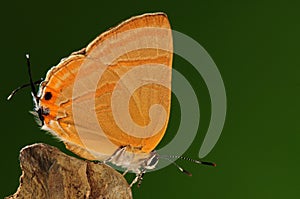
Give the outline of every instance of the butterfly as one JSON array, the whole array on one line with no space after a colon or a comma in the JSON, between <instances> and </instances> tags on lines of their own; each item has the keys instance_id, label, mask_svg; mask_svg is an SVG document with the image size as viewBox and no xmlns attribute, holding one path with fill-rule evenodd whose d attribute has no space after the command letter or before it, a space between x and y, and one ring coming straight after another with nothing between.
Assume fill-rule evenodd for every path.
<instances>
[{"instance_id":1,"label":"butterfly","mask_svg":"<svg viewBox=\"0 0 300 199\"><path fill-rule=\"evenodd\" d=\"M23 86L31 86L31 92L34 103L34 111L42 129L48 131L64 143L67 149L85 159L101 161L124 168L125 172L134 172L136 176L131 185L142 180L144 174L147 170L154 169L161 156L154 150L165 134L170 114L173 47L172 30L167 15L163 13L151 13L133 17L101 34L97 37L84 48L61 60L59 64L49 70L44 80L35 82L31 78L29 55L27 55L27 62L30 79L30 83ZM191 160L197 163L213 165L213 163ZM40 84L37 92L35 84ZM12 92L11 97L21 87ZM188 173L176 164L181 171Z\"/></svg>"}]
</instances>

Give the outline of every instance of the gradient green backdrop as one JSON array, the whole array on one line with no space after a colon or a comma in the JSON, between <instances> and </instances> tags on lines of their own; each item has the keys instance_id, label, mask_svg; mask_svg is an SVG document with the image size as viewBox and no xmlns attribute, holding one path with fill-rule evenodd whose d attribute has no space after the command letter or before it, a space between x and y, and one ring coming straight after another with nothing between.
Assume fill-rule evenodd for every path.
<instances>
[{"instance_id":1,"label":"gradient green backdrop","mask_svg":"<svg viewBox=\"0 0 300 199\"><path fill-rule=\"evenodd\" d=\"M300 3L296 1L277 1L265 0L248 3L237 1L140 1L136 0L103 2L99 1L5 1L1 3L1 74L0 83L1 129L0 199L16 192L20 173L18 158L19 150L26 145L38 142L42 142L56 146L66 152L63 145L44 132L40 131L28 111L33 109L29 89L22 91L7 103L6 98L12 89L28 81L24 56L26 52L30 52L35 80L46 75L47 70L73 51L85 46L98 34L132 16L148 12L162 11L168 14L173 29L186 34L198 41L209 53L216 63L223 78L228 98L228 109L226 121L221 137L213 150L205 159L215 162L219 165L215 168L199 166L189 162L181 161L176 162L194 174L191 178L183 174L173 166L146 174L141 188L133 188L134 198L224 198L228 199L243 198L298 198L300 194L299 168L300 160L299 152L300 136L299 118L300 86L300 61L299 57L300 31ZM174 60L174 67L184 74L196 91L199 99L201 111L201 124L197 138L184 156L196 158L203 138L209 124L210 110L209 96L204 81L187 62L176 56ZM169 128L162 144L171 139L177 127L180 112L174 97ZM129 174L128 179L134 177Z\"/></svg>"}]
</instances>

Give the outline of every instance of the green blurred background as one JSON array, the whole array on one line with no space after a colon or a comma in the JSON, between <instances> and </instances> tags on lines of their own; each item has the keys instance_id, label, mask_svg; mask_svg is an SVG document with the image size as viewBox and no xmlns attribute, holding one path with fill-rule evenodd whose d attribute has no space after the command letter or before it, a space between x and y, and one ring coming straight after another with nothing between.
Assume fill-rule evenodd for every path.
<instances>
[{"instance_id":1,"label":"green blurred background","mask_svg":"<svg viewBox=\"0 0 300 199\"><path fill-rule=\"evenodd\" d=\"M299 154L300 134L299 118L300 86L300 61L299 57L300 31L300 1L277 1L265 0L248 3L237 1L146 1L110 1L106 2L96 1L26 1L5 1L1 3L1 53L2 57L0 82L1 130L0 198L14 193L18 187L20 172L18 157L20 149L28 144L43 142L57 147L66 152L63 145L44 132L40 131L28 111L33 109L29 89L21 91L8 103L6 98L12 89L28 81L24 56L26 52L30 52L34 79L42 78L50 67L57 64L60 59L85 46L96 36L107 29L132 16L148 12L162 11L167 13L173 29L190 36L202 45L215 61L223 78L227 93L228 107L226 122L221 136L213 151L204 159L216 162L218 166L214 168L200 166L184 161L176 162L194 174L191 178L183 174L173 166L146 174L144 182L140 188L133 187L134 198L285 198L298 198L300 194L299 170L300 158ZM174 67L184 74L196 91L200 101L201 115L201 125L196 140L184 155L193 158L197 158L201 142L208 127L210 115L210 102L208 92L203 80L187 62L175 55ZM172 104L171 120L166 136L161 145L171 139L178 125L180 111L175 99ZM129 174L128 179L134 177Z\"/></svg>"}]
</instances>

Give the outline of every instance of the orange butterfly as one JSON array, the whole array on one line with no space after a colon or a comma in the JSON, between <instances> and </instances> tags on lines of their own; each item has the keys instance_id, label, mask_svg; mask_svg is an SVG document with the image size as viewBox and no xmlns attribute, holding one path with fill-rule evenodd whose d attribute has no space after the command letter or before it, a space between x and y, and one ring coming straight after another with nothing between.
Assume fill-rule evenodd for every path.
<instances>
[{"instance_id":1,"label":"orange butterfly","mask_svg":"<svg viewBox=\"0 0 300 199\"><path fill-rule=\"evenodd\" d=\"M35 111L41 123L43 130L47 130L64 142L66 148L83 158L91 160L98 160L112 163L125 169L125 173L129 171L136 173L136 177L132 184L141 180L146 170L155 168L160 156L154 150L164 135L167 127L170 112L171 90L171 80L173 49L172 32L167 16L163 13L153 13L134 17L103 33L95 39L85 48L73 53L47 72L46 78L40 84L38 92L35 91L34 83L31 78L29 56L27 57L30 79L31 83L23 86L31 85ZM207 162L193 161L197 163L212 164ZM188 173L177 165L182 172ZM15 90L10 97L17 91Z\"/></svg>"}]
</instances>

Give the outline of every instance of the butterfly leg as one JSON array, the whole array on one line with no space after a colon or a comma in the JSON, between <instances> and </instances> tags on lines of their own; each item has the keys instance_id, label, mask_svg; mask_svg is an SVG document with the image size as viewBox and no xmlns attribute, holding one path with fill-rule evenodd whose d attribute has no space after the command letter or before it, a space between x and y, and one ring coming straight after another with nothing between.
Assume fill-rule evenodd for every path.
<instances>
[{"instance_id":1,"label":"butterfly leg","mask_svg":"<svg viewBox=\"0 0 300 199\"><path fill-rule=\"evenodd\" d=\"M130 170L126 169L123 173L122 175L125 176L128 172Z\"/></svg>"},{"instance_id":2,"label":"butterfly leg","mask_svg":"<svg viewBox=\"0 0 300 199\"><path fill-rule=\"evenodd\" d=\"M133 185L133 184L138 183L137 185L139 188L142 182L143 178L143 177L146 172L146 169L143 169L139 172L141 173L138 173L133 181L131 182L130 187L134 186Z\"/></svg>"},{"instance_id":3,"label":"butterfly leg","mask_svg":"<svg viewBox=\"0 0 300 199\"><path fill-rule=\"evenodd\" d=\"M145 171L144 171L140 173L139 176L138 181L138 185L136 186L140 187L143 179L143 177L145 173Z\"/></svg>"},{"instance_id":4,"label":"butterfly leg","mask_svg":"<svg viewBox=\"0 0 300 199\"><path fill-rule=\"evenodd\" d=\"M138 181L138 175L136 175L135 179L132 181L129 187L131 188L133 185L134 184Z\"/></svg>"}]
</instances>

